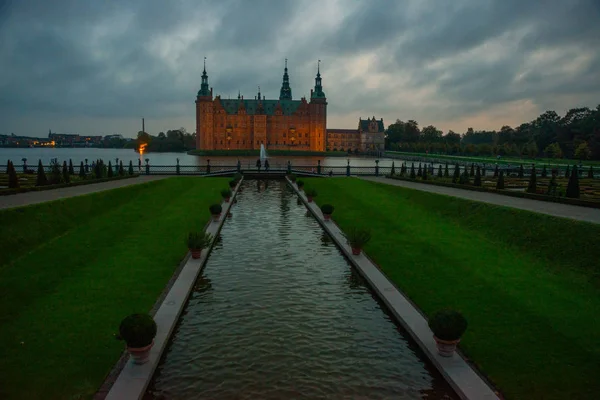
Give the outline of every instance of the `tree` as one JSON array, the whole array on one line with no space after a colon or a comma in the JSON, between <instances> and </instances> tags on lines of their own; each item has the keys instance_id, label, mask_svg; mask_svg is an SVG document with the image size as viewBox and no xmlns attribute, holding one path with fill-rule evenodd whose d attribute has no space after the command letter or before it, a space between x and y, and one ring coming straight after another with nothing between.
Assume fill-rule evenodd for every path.
<instances>
[{"instance_id":1,"label":"tree","mask_svg":"<svg viewBox=\"0 0 600 400\"><path fill-rule=\"evenodd\" d=\"M426 165L423 169L422 176L422 180L427 180L427 175L428 173Z\"/></svg>"},{"instance_id":2,"label":"tree","mask_svg":"<svg viewBox=\"0 0 600 400\"><path fill-rule=\"evenodd\" d=\"M575 153L575 157L580 160L586 160L590 157L591 151L589 147L587 142L583 142L576 148Z\"/></svg>"},{"instance_id":3,"label":"tree","mask_svg":"<svg viewBox=\"0 0 600 400\"><path fill-rule=\"evenodd\" d=\"M415 179L416 177L414 163L412 163L410 173L410 177L411 179Z\"/></svg>"},{"instance_id":4,"label":"tree","mask_svg":"<svg viewBox=\"0 0 600 400\"><path fill-rule=\"evenodd\" d=\"M442 178L443 177L442 166L440 163L438 170L438 175L437 173L438 178Z\"/></svg>"},{"instance_id":5,"label":"tree","mask_svg":"<svg viewBox=\"0 0 600 400\"><path fill-rule=\"evenodd\" d=\"M562 158L563 154L562 150L558 144L558 143L554 142L547 146L544 150L544 153L545 151L547 157L552 158Z\"/></svg>"},{"instance_id":6,"label":"tree","mask_svg":"<svg viewBox=\"0 0 600 400\"><path fill-rule=\"evenodd\" d=\"M470 176L474 176L475 174L475 170L474 163L472 163L471 166L470 172Z\"/></svg>"},{"instance_id":7,"label":"tree","mask_svg":"<svg viewBox=\"0 0 600 400\"><path fill-rule=\"evenodd\" d=\"M478 166L476 170L474 181L474 186L481 186L481 170L479 166Z\"/></svg>"},{"instance_id":8,"label":"tree","mask_svg":"<svg viewBox=\"0 0 600 400\"><path fill-rule=\"evenodd\" d=\"M494 178L498 177L499 173L499 168L498 164L496 164L493 176Z\"/></svg>"},{"instance_id":9,"label":"tree","mask_svg":"<svg viewBox=\"0 0 600 400\"><path fill-rule=\"evenodd\" d=\"M68 172L70 175L74 175L75 174L73 165L72 160L73 159L69 159L69 163Z\"/></svg>"},{"instance_id":10,"label":"tree","mask_svg":"<svg viewBox=\"0 0 600 400\"><path fill-rule=\"evenodd\" d=\"M11 188L19 188L19 180L16 171L12 162L13 161L8 161L7 165L8 181L8 187Z\"/></svg>"},{"instance_id":11,"label":"tree","mask_svg":"<svg viewBox=\"0 0 600 400\"><path fill-rule=\"evenodd\" d=\"M69 169L66 161L63 161L62 173L64 182L66 183L70 183L70 178Z\"/></svg>"},{"instance_id":12,"label":"tree","mask_svg":"<svg viewBox=\"0 0 600 400\"><path fill-rule=\"evenodd\" d=\"M569 178L570 176L570 166L568 165L565 172L565 178Z\"/></svg>"},{"instance_id":13,"label":"tree","mask_svg":"<svg viewBox=\"0 0 600 400\"><path fill-rule=\"evenodd\" d=\"M530 180L529 181L527 191L529 193L536 193L537 188L537 184L536 179L537 179L536 175L536 171L535 166L533 166L531 172Z\"/></svg>"},{"instance_id":14,"label":"tree","mask_svg":"<svg viewBox=\"0 0 600 400\"><path fill-rule=\"evenodd\" d=\"M123 176L125 175L122 161L120 161L119 164L119 176Z\"/></svg>"},{"instance_id":15,"label":"tree","mask_svg":"<svg viewBox=\"0 0 600 400\"><path fill-rule=\"evenodd\" d=\"M48 184L48 181L45 172L41 159L40 159L38 163L36 186L44 186Z\"/></svg>"},{"instance_id":16,"label":"tree","mask_svg":"<svg viewBox=\"0 0 600 400\"><path fill-rule=\"evenodd\" d=\"M112 166L111 161L109 161L108 166L107 176L110 178L114 177L113 176L113 170Z\"/></svg>"},{"instance_id":17,"label":"tree","mask_svg":"<svg viewBox=\"0 0 600 400\"><path fill-rule=\"evenodd\" d=\"M448 162L446 162L445 165L444 177L448 178L449 177L449 173Z\"/></svg>"},{"instance_id":18,"label":"tree","mask_svg":"<svg viewBox=\"0 0 600 400\"><path fill-rule=\"evenodd\" d=\"M86 175L85 173L85 169L83 161L81 161L80 166L79 173L79 177L83 179L85 179Z\"/></svg>"},{"instance_id":19,"label":"tree","mask_svg":"<svg viewBox=\"0 0 600 400\"><path fill-rule=\"evenodd\" d=\"M393 161L392 165L390 174L392 175L390 176L394 176L395 174L395 164Z\"/></svg>"},{"instance_id":20,"label":"tree","mask_svg":"<svg viewBox=\"0 0 600 400\"><path fill-rule=\"evenodd\" d=\"M402 177L406 176L407 169L406 165L407 164L403 162L401 166L401 175Z\"/></svg>"},{"instance_id":21,"label":"tree","mask_svg":"<svg viewBox=\"0 0 600 400\"><path fill-rule=\"evenodd\" d=\"M421 163L419 163L417 175L418 177L422 177L423 176L422 167Z\"/></svg>"},{"instance_id":22,"label":"tree","mask_svg":"<svg viewBox=\"0 0 600 400\"><path fill-rule=\"evenodd\" d=\"M460 172L459 165L457 164L455 164L455 168L454 170L452 182L457 184L460 178Z\"/></svg>"},{"instance_id":23,"label":"tree","mask_svg":"<svg viewBox=\"0 0 600 400\"><path fill-rule=\"evenodd\" d=\"M518 175L519 178L523 178L524 176L524 169L522 164L521 163L519 168Z\"/></svg>"},{"instance_id":24,"label":"tree","mask_svg":"<svg viewBox=\"0 0 600 400\"><path fill-rule=\"evenodd\" d=\"M466 166L465 167L464 172L461 174L459 179L459 183L463 185L466 185L470 183L469 174L469 173Z\"/></svg>"},{"instance_id":25,"label":"tree","mask_svg":"<svg viewBox=\"0 0 600 400\"><path fill-rule=\"evenodd\" d=\"M130 159L128 170L129 175L133 175L134 173L132 161Z\"/></svg>"},{"instance_id":26,"label":"tree","mask_svg":"<svg viewBox=\"0 0 600 400\"><path fill-rule=\"evenodd\" d=\"M497 189L501 190L505 188L504 179L504 171L500 171L499 177L497 181L496 188Z\"/></svg>"},{"instance_id":27,"label":"tree","mask_svg":"<svg viewBox=\"0 0 600 400\"><path fill-rule=\"evenodd\" d=\"M586 176L590 179L593 179L594 175L593 167L591 164L588 171L588 176Z\"/></svg>"},{"instance_id":28,"label":"tree","mask_svg":"<svg viewBox=\"0 0 600 400\"><path fill-rule=\"evenodd\" d=\"M574 165L569 179L567 188L566 193L566 197L573 198L580 198L579 176L576 165Z\"/></svg>"},{"instance_id":29,"label":"tree","mask_svg":"<svg viewBox=\"0 0 600 400\"><path fill-rule=\"evenodd\" d=\"M544 165L542 171L541 176L545 178L546 176L547 178L547 170L546 165Z\"/></svg>"}]
</instances>

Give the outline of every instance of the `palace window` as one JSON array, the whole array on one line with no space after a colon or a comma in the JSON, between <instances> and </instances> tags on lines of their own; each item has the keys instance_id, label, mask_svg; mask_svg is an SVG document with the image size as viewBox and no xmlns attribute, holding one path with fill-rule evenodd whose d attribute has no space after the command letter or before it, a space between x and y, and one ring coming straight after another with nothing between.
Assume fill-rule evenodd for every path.
<instances>
[{"instance_id":1,"label":"palace window","mask_svg":"<svg viewBox=\"0 0 600 400\"><path fill-rule=\"evenodd\" d=\"M240 143L239 139L238 141L237 139L237 145L241 144Z\"/></svg>"},{"instance_id":2,"label":"palace window","mask_svg":"<svg viewBox=\"0 0 600 400\"><path fill-rule=\"evenodd\" d=\"M221 146L223 143L222 139L220 142Z\"/></svg>"},{"instance_id":3,"label":"palace window","mask_svg":"<svg viewBox=\"0 0 600 400\"><path fill-rule=\"evenodd\" d=\"M276 141L275 144L278 145L278 141Z\"/></svg>"},{"instance_id":4,"label":"palace window","mask_svg":"<svg viewBox=\"0 0 600 400\"><path fill-rule=\"evenodd\" d=\"M283 145L286 145L286 141L283 141Z\"/></svg>"},{"instance_id":5,"label":"palace window","mask_svg":"<svg viewBox=\"0 0 600 400\"><path fill-rule=\"evenodd\" d=\"M244 142L241 144L245 145L245 140L241 141Z\"/></svg>"}]
</instances>

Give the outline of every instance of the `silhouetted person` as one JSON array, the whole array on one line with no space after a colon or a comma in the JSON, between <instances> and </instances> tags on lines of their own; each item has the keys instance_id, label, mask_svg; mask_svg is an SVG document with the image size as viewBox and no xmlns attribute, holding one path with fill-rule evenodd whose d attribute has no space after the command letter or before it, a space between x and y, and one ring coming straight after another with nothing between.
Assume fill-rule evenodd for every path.
<instances>
[{"instance_id":1,"label":"silhouetted person","mask_svg":"<svg viewBox=\"0 0 600 400\"><path fill-rule=\"evenodd\" d=\"M268 160L265 160L264 167L265 167L265 171L268 171L270 167Z\"/></svg>"},{"instance_id":2,"label":"silhouetted person","mask_svg":"<svg viewBox=\"0 0 600 400\"><path fill-rule=\"evenodd\" d=\"M259 172L261 168L261 162L259 158L256 163L256 166L258 170Z\"/></svg>"}]
</instances>

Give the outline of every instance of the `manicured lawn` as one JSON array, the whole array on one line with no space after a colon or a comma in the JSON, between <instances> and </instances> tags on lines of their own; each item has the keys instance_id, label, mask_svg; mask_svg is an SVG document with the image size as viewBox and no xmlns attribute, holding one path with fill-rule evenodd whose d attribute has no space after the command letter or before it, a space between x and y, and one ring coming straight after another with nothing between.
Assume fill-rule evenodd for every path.
<instances>
[{"instance_id":1,"label":"manicured lawn","mask_svg":"<svg viewBox=\"0 0 600 400\"><path fill-rule=\"evenodd\" d=\"M328 179L306 179L306 188L314 187L318 192L318 204L331 203L336 207L333 218L343 230L355 225L370 227L374 238L364 249L391 279L428 315L440 308L451 307L462 310L470 325L460 344L461 349L499 388L508 399L596 399L600 390L600 317L600 270L600 225L584 223L350 178Z\"/></svg>"},{"instance_id":2,"label":"manicured lawn","mask_svg":"<svg viewBox=\"0 0 600 400\"><path fill-rule=\"evenodd\" d=\"M0 399L66 399L89 398L95 392L122 352L125 344L114 339L121 319L130 313L149 311L187 251L184 240L189 230L202 229L210 217L208 205L221 201L220 189L227 187L228 178L172 178L154 182L0 212Z\"/></svg>"},{"instance_id":3,"label":"manicured lawn","mask_svg":"<svg viewBox=\"0 0 600 400\"><path fill-rule=\"evenodd\" d=\"M569 165L579 164L581 160L567 159L539 158L534 159L510 156L503 156L498 160L494 155L493 157L477 156L459 156L440 154L432 154L422 153L404 152L386 151L386 153L393 154L427 158L446 159L450 162L453 160L455 161L478 162L484 162L493 164L497 163L502 164L517 164L530 165L533 163L541 165L545 164L550 165L560 165L564 166ZM587 160L583 162L584 166L595 165L600 165L600 161L596 160Z\"/></svg>"}]
</instances>

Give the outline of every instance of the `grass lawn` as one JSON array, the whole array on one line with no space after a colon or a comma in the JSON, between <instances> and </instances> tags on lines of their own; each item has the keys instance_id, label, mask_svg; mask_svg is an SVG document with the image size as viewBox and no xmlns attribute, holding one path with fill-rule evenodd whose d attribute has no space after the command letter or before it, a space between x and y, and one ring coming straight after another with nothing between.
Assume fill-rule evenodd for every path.
<instances>
[{"instance_id":1,"label":"grass lawn","mask_svg":"<svg viewBox=\"0 0 600 400\"><path fill-rule=\"evenodd\" d=\"M412 152L406 152L386 151L386 153L398 155L440 159L448 159L448 161L484 162L493 164L497 163L502 164L517 164L530 165L533 163L541 165L545 164L550 165L559 165L564 166L577 164L578 166L581 161L573 159L534 158L536 159L510 156L502 156L499 160L494 156L487 157L485 156L459 156L440 154L432 154ZM589 168L589 165L600 166L600 160L587 160L582 163Z\"/></svg>"},{"instance_id":2,"label":"grass lawn","mask_svg":"<svg viewBox=\"0 0 600 400\"><path fill-rule=\"evenodd\" d=\"M596 399L600 390L600 341L600 274L598 270L600 257L600 225L577 222L559 218L351 178L306 179L306 188L315 188L318 192L317 203L330 203L336 207L333 218L343 230L355 225L372 228L373 239L364 249L389 277L428 315L440 308L450 307L462 310L469 322L469 327L460 344L461 349L499 388L508 399Z\"/></svg>"},{"instance_id":3,"label":"grass lawn","mask_svg":"<svg viewBox=\"0 0 600 400\"><path fill-rule=\"evenodd\" d=\"M210 217L208 205L221 201L220 190L227 187L228 178L172 178L113 190L15 209L0 210L0 399L66 399L89 398L95 392L122 352L125 345L114 338L122 318L131 313L149 311L186 252L185 238L189 230L202 229Z\"/></svg>"}]
</instances>

